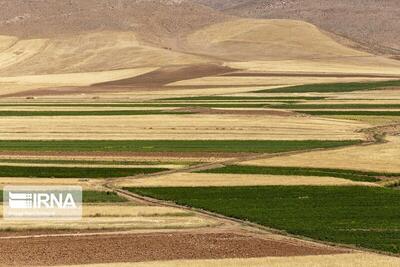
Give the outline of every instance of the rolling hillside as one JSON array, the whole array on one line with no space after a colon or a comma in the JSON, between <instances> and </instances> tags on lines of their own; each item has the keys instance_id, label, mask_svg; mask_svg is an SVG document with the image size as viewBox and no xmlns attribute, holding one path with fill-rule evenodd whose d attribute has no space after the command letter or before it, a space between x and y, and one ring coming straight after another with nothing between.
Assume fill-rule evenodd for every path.
<instances>
[{"instance_id":1,"label":"rolling hillside","mask_svg":"<svg viewBox=\"0 0 400 267\"><path fill-rule=\"evenodd\" d=\"M353 40L364 46L371 51L388 54L400 55L400 36L398 33L400 29L400 6L398 0L385 0L381 1L371 0L340 0L336 1L316 0L247 0L193 0L197 2L225 12L225 13L244 17L274 19L290 19L303 20L312 23L325 30Z\"/></svg>"}]
</instances>

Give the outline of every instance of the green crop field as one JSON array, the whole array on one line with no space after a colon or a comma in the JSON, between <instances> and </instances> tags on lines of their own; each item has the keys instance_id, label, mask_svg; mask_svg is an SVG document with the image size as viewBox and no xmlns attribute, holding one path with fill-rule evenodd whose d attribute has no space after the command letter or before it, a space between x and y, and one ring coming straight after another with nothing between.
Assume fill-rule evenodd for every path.
<instances>
[{"instance_id":1,"label":"green crop field","mask_svg":"<svg viewBox=\"0 0 400 267\"><path fill-rule=\"evenodd\" d=\"M302 96L271 96L267 97L263 96L199 96L197 97L190 97L174 98L170 98L162 99L160 100L175 101L239 101L237 100L242 101L250 100L261 101L265 100L270 101L293 100L322 100L327 98L325 97L317 97L310 96L312 97Z\"/></svg>"},{"instance_id":2,"label":"green crop field","mask_svg":"<svg viewBox=\"0 0 400 267\"><path fill-rule=\"evenodd\" d=\"M0 159L0 163L6 163L4 164L10 163L43 164L55 164L59 165L68 164L91 165L108 165L112 166L125 165L147 165L151 166L162 165L193 165L197 162L181 161L142 161L118 160L120 161L112 160L58 160L36 159Z\"/></svg>"},{"instance_id":3,"label":"green crop field","mask_svg":"<svg viewBox=\"0 0 400 267\"><path fill-rule=\"evenodd\" d=\"M346 92L366 90L370 90L381 89L391 87L400 86L400 80L395 80L393 81L385 81L362 83L355 82L351 83L337 83L317 84L313 84L294 86L263 90L255 91L257 93L300 93L317 92L321 93L330 92Z\"/></svg>"},{"instance_id":4,"label":"green crop field","mask_svg":"<svg viewBox=\"0 0 400 267\"><path fill-rule=\"evenodd\" d=\"M270 106L276 108L293 109L346 109L400 109L400 104L290 104L286 105L272 105Z\"/></svg>"},{"instance_id":5,"label":"green crop field","mask_svg":"<svg viewBox=\"0 0 400 267\"><path fill-rule=\"evenodd\" d=\"M46 141L22 140L0 140L0 151L114 151L137 152L223 152L238 153L242 152L247 153L271 153L321 148L330 148L357 144L361 142L357 140L331 141L308 140L304 141L266 140L244 141L246 140L134 140L130 141L108 140L52 140Z\"/></svg>"},{"instance_id":6,"label":"green crop field","mask_svg":"<svg viewBox=\"0 0 400 267\"><path fill-rule=\"evenodd\" d=\"M153 173L167 170L169 169L163 168L109 168L75 167L44 167L22 166L0 166L0 177L21 177L44 178L106 178L123 177L132 176L140 174Z\"/></svg>"},{"instance_id":7,"label":"green crop field","mask_svg":"<svg viewBox=\"0 0 400 267\"><path fill-rule=\"evenodd\" d=\"M306 186L261 186L259 187L233 187L197 188L129 188L131 192L156 198L175 202L182 205L190 206L253 222L262 225L282 230L292 234L304 236L324 241L348 244L373 249L396 253L400 253L400 191L391 189L383 188L351 186L342 187Z\"/></svg>"},{"instance_id":8,"label":"green crop field","mask_svg":"<svg viewBox=\"0 0 400 267\"><path fill-rule=\"evenodd\" d=\"M380 180L376 177L400 177L400 173L386 173L366 172L351 170L334 169L324 168L312 168L290 167L270 167L258 166L236 165L230 165L221 168L211 169L200 171L198 172L203 173L221 173L244 174L259 174L278 175L301 176L308 176L331 177L342 178L351 180L356 181L360 181L375 182Z\"/></svg>"},{"instance_id":9,"label":"green crop field","mask_svg":"<svg viewBox=\"0 0 400 267\"><path fill-rule=\"evenodd\" d=\"M125 202L128 200L126 199L121 197L117 194L115 192L103 191L83 191L82 194L82 201L85 203L104 203L121 202ZM1 189L0 194L0 202L3 202L3 192Z\"/></svg>"},{"instance_id":10,"label":"green crop field","mask_svg":"<svg viewBox=\"0 0 400 267\"><path fill-rule=\"evenodd\" d=\"M193 112L177 112L162 110L108 110L106 111L0 111L0 116L120 116L124 115L126 116L131 115L129 116L136 115L160 115L183 114L193 114Z\"/></svg>"}]
</instances>

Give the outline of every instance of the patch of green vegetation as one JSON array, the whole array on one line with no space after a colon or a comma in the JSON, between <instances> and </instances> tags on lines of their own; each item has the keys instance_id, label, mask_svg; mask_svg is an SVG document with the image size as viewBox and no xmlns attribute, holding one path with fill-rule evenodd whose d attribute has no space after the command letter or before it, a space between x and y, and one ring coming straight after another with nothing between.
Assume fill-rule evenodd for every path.
<instances>
[{"instance_id":1,"label":"patch of green vegetation","mask_svg":"<svg viewBox=\"0 0 400 267\"><path fill-rule=\"evenodd\" d=\"M266 100L271 101L292 100L323 100L327 98L325 97L316 97L310 96L312 97L302 96L279 96L267 97L247 96L200 96L196 97L192 97L172 98L162 99L160 100L175 101L235 101L240 100L238 101L253 100L259 101Z\"/></svg>"},{"instance_id":2,"label":"patch of green vegetation","mask_svg":"<svg viewBox=\"0 0 400 267\"><path fill-rule=\"evenodd\" d=\"M390 177L400 177L400 173L387 173L367 172L352 170L335 169L323 168L311 168L289 167L276 167L258 166L236 165L229 165L221 168L198 171L201 173L220 173L243 174L260 174L277 175L300 176L307 176L330 177L342 178L356 181L375 182L380 180L377 177L383 176Z\"/></svg>"},{"instance_id":3,"label":"patch of green vegetation","mask_svg":"<svg viewBox=\"0 0 400 267\"><path fill-rule=\"evenodd\" d=\"M317 92L321 93L332 92L346 92L366 90L371 90L382 89L390 87L400 86L400 80L396 80L392 81L383 81L363 83L356 82L348 83L339 83L317 84L313 84L294 86L280 88L270 89L255 91L255 93L296 93Z\"/></svg>"},{"instance_id":4,"label":"patch of green vegetation","mask_svg":"<svg viewBox=\"0 0 400 267\"><path fill-rule=\"evenodd\" d=\"M258 187L228 187L206 188L130 188L129 191L139 194L170 201L180 204L219 213L227 216L249 221L272 228L283 230L289 233L331 242L349 244L367 248L396 253L400 253L400 191L384 188L353 186L336 187L336 186L262 186Z\"/></svg>"},{"instance_id":5,"label":"patch of green vegetation","mask_svg":"<svg viewBox=\"0 0 400 267\"><path fill-rule=\"evenodd\" d=\"M133 115L160 115L191 114L195 114L192 112L181 112L161 110L108 110L106 111L0 111L0 116L113 116L126 115L124 116Z\"/></svg>"},{"instance_id":6,"label":"patch of green vegetation","mask_svg":"<svg viewBox=\"0 0 400 267\"><path fill-rule=\"evenodd\" d=\"M308 111L303 111L303 110L300 112L305 114L312 115L329 115L327 116L336 115L350 115L369 116L400 116L400 111L378 111L358 110L344 111L328 110Z\"/></svg>"},{"instance_id":7,"label":"patch of green vegetation","mask_svg":"<svg viewBox=\"0 0 400 267\"><path fill-rule=\"evenodd\" d=\"M105 191L83 191L82 194L82 199L83 203L97 203L104 202L102 203L121 202L125 202L128 200L126 199L121 197L117 194L115 192ZM3 192L1 189L0 194L0 202L3 202Z\"/></svg>"},{"instance_id":8,"label":"patch of green vegetation","mask_svg":"<svg viewBox=\"0 0 400 267\"><path fill-rule=\"evenodd\" d=\"M107 178L124 177L136 175L141 174L154 173L164 171L169 169L163 168L101 168L79 167L45 167L23 166L0 166L0 177L18 177L41 178Z\"/></svg>"},{"instance_id":9,"label":"patch of green vegetation","mask_svg":"<svg viewBox=\"0 0 400 267\"><path fill-rule=\"evenodd\" d=\"M249 153L271 153L291 151L320 148L330 148L357 144L362 141L357 140L329 141L311 140L297 141L275 140L179 140L134 140L130 141L122 140L48 140L44 141L30 140L0 140L0 151L87 151L148 152L221 152L238 153L242 152Z\"/></svg>"},{"instance_id":10,"label":"patch of green vegetation","mask_svg":"<svg viewBox=\"0 0 400 267\"><path fill-rule=\"evenodd\" d=\"M296 110L305 109L400 109L400 104L290 104L286 105L272 105L270 106L276 108L293 109L298 109Z\"/></svg>"},{"instance_id":11,"label":"patch of green vegetation","mask_svg":"<svg viewBox=\"0 0 400 267\"><path fill-rule=\"evenodd\" d=\"M118 195L117 193L109 191L83 191L82 194L82 199L83 203L110 203L121 202L125 202L128 200Z\"/></svg>"},{"instance_id":12,"label":"patch of green vegetation","mask_svg":"<svg viewBox=\"0 0 400 267\"><path fill-rule=\"evenodd\" d=\"M177 107L175 108L184 107L194 107L227 108L257 108L265 106L265 103L200 103L152 103L148 102L148 103L117 104L74 104L72 103L58 104L1 104L0 106L11 106L16 107L20 106L43 107L100 107L122 107L141 108L145 107L148 108L152 108L156 107L160 108L165 107ZM68 112L85 113L93 112L98 114L98 112L104 112L104 114L111 111L15 111L18 112L25 112L28 114L34 112L43 112L43 114L50 112L60 112L60 114L64 112ZM133 115L149 115L149 112L146 110L139 111L145 114L134 114L133 112L138 112L138 110L133 110L131 111L126 111L126 112L132 112L132 116ZM156 113L153 114L163 114L168 111L152 110ZM181 114L185 112L169 111L175 114ZM125 112L125 111L115 111L116 112ZM4 111L7 112L15 112L13 111ZM12 116L10 115L3 115L6 116ZM121 115L119 114L113 114L116 115ZM129 115L125 113L124 115Z\"/></svg>"}]
</instances>

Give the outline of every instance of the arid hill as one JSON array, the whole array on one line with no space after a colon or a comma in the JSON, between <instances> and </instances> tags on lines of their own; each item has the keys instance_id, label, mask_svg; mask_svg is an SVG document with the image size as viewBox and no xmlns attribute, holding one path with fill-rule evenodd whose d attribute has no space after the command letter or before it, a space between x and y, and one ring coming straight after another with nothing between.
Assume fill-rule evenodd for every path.
<instances>
[{"instance_id":1,"label":"arid hill","mask_svg":"<svg viewBox=\"0 0 400 267\"><path fill-rule=\"evenodd\" d=\"M189 2L176 0L87 0L83 1L77 0L0 0L0 35L11 35L26 38L39 38L70 34L77 34L90 31L131 31L136 33L140 39L153 43L159 46L173 46L176 38L181 35L211 24L227 20L230 17L208 7Z\"/></svg>"},{"instance_id":2,"label":"arid hill","mask_svg":"<svg viewBox=\"0 0 400 267\"><path fill-rule=\"evenodd\" d=\"M337 42L333 36L314 25L300 20L240 18L188 0L27 0L0 0L0 76L7 77L27 75L40 75L70 73L85 73L92 72L143 68L134 73L142 73L144 68L163 68L162 73L168 72L171 66L206 65L213 69L216 64L235 68L271 70L272 65L287 66L288 64L301 66L305 64L312 65L311 70L325 62L330 66L340 64L352 69L356 66L377 66L393 68L399 63L382 58L376 58L366 52L351 48ZM242 10L251 7L250 2L237 2L233 1L216 7L234 13L235 8ZM265 10L275 9L288 10L295 7L295 1L285 4L289 9L273 6ZM110 79L98 79L94 83L107 81Z\"/></svg>"},{"instance_id":3,"label":"arid hill","mask_svg":"<svg viewBox=\"0 0 400 267\"><path fill-rule=\"evenodd\" d=\"M353 40L367 47L372 51L382 53L400 55L400 2L397 0L338 0L334 1L324 0L192 0L199 3L210 6L225 13L245 17L255 18L280 19L290 19L303 20L311 23L325 30Z\"/></svg>"}]
</instances>

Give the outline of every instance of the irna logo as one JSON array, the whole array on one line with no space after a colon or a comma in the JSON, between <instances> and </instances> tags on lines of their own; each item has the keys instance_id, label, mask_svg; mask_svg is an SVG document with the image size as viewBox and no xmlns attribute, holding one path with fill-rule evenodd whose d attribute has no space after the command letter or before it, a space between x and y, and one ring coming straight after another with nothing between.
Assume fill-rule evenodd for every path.
<instances>
[{"instance_id":1,"label":"irna logo","mask_svg":"<svg viewBox=\"0 0 400 267\"><path fill-rule=\"evenodd\" d=\"M62 220L77 220L82 218L82 188L77 186L32 186L28 187L20 186L8 186L4 188L3 197L3 213L5 219L28 219L47 220L51 219Z\"/></svg>"}]
</instances>

